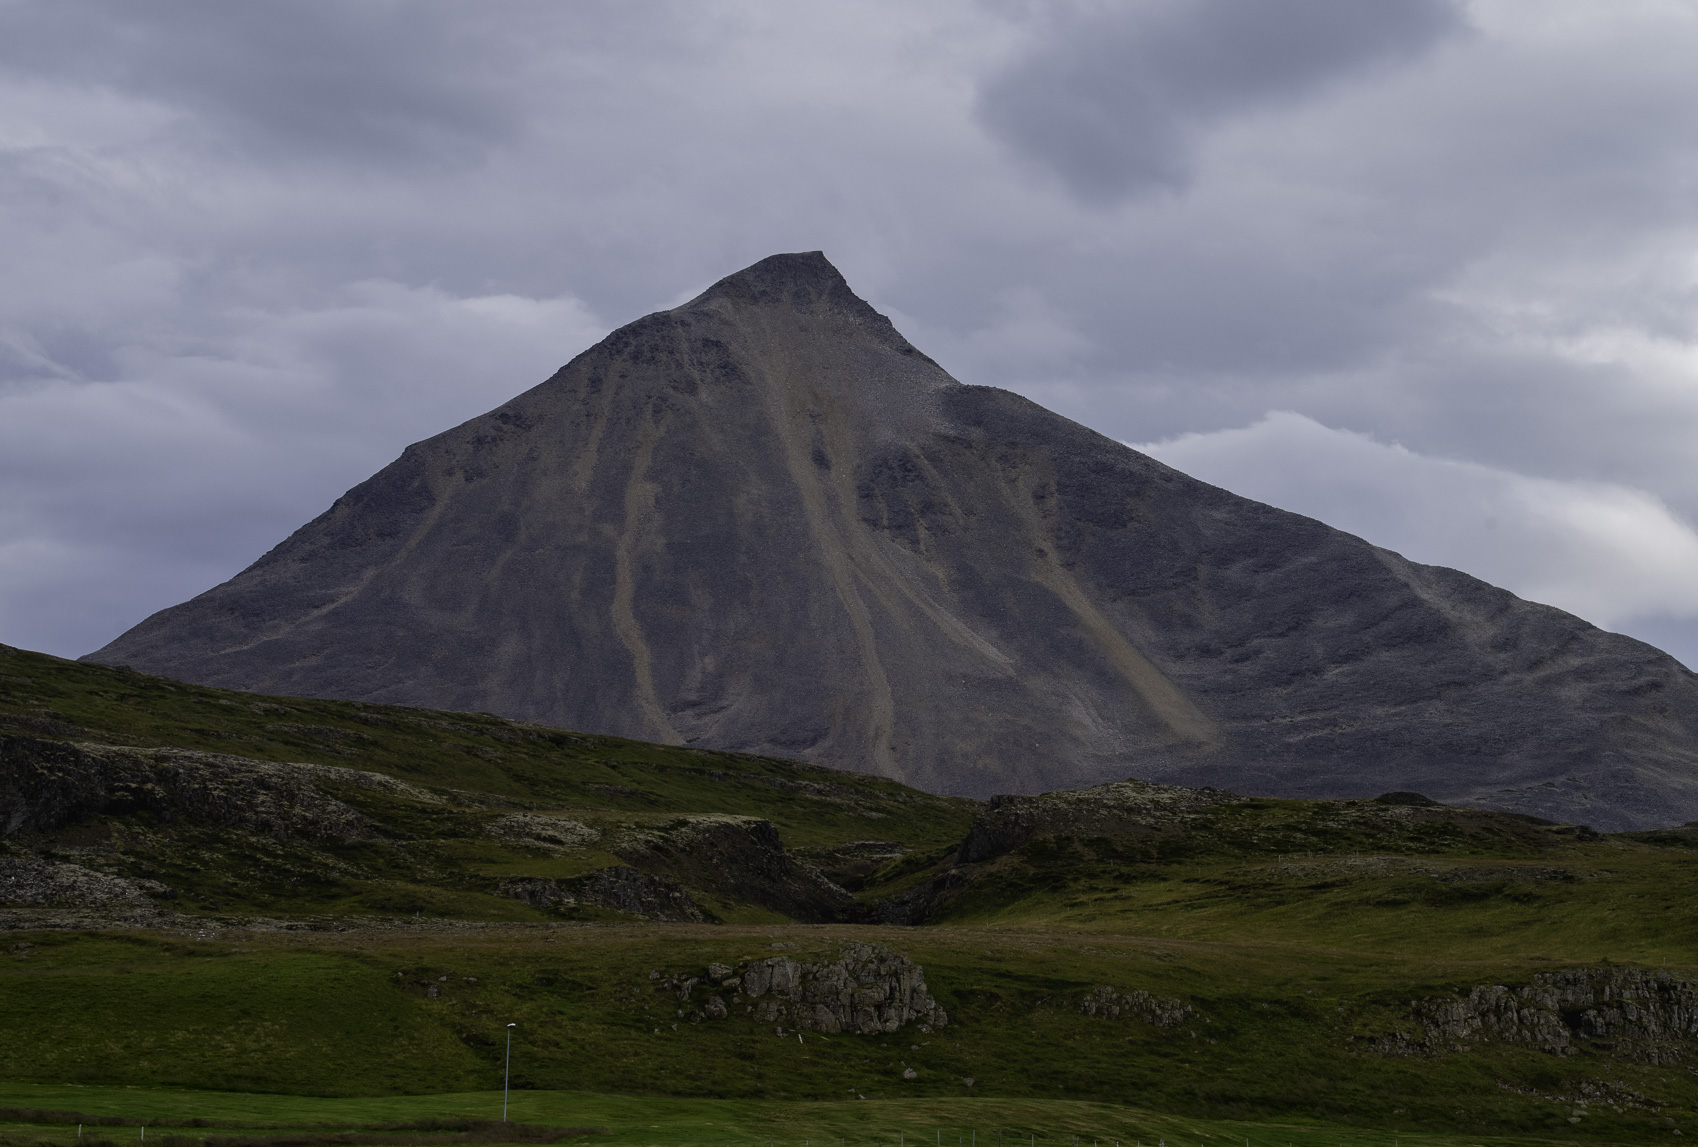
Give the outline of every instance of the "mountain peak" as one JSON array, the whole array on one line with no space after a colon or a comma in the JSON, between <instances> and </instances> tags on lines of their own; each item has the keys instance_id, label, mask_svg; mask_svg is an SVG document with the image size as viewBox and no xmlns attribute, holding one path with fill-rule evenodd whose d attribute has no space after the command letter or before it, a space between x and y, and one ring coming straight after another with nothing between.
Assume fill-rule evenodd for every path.
<instances>
[{"instance_id":1,"label":"mountain peak","mask_svg":"<svg viewBox=\"0 0 1698 1147\"><path fill-rule=\"evenodd\" d=\"M1396 789L1620 830L1698 817L1698 677L1657 651L1445 569L1417 566L1362 540L1202 484L1005 390L957 384L854 293L821 252L777 254L725 278L686 305L629 323L516 400L416 445L232 581L143 622L89 659L236 689L483 711L597 733L773 755L883 773L935 791L980 794L1070 789L1128 777L1281 796L1372 796Z\"/></svg>"},{"instance_id":2,"label":"mountain peak","mask_svg":"<svg viewBox=\"0 0 1698 1147\"><path fill-rule=\"evenodd\" d=\"M788 307L796 310L843 309L872 312L872 308L853 291L837 268L819 251L773 254L721 280L678 310L696 309L721 300L747 305Z\"/></svg>"}]
</instances>

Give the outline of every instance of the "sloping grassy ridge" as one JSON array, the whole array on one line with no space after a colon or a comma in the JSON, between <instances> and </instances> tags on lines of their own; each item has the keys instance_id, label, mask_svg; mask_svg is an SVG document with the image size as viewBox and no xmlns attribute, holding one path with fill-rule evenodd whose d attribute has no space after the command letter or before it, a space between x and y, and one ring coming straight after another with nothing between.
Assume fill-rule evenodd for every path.
<instances>
[{"instance_id":1,"label":"sloping grassy ridge","mask_svg":"<svg viewBox=\"0 0 1698 1147\"><path fill-rule=\"evenodd\" d=\"M493 919L595 918L606 913L576 905L537 906L501 892L504 880L569 880L623 862L611 849L623 837L681 827L679 817L747 816L771 821L787 849L799 850L834 874L841 846L873 839L889 853L946 846L967 830L976 802L932 796L883 779L787 761L577 734L493 717L344 702L258 697L0 647L0 738L11 733L14 755L90 753L56 744L114 746L135 752L96 751L96 756L144 769L150 763L236 777L228 817L174 816L168 807L112 800L102 812L47 831L9 833L9 848L163 886L172 911L189 913L358 914ZM366 820L369 832L315 832L311 825L254 825L240 817L241 792L254 791L254 771L225 758L350 768L399 779L401 786L376 787L322 774L284 780ZM558 847L494 823L513 814L545 814L591 830L583 847ZM758 903L719 900L712 886L696 891L709 916L725 919L784 919ZM867 865L853 848L845 858L850 873Z\"/></svg>"}]
</instances>

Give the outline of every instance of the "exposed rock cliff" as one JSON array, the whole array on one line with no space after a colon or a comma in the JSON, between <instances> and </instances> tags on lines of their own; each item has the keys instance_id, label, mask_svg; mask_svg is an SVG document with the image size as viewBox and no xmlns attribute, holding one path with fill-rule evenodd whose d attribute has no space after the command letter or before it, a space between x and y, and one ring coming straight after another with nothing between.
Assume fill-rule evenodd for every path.
<instances>
[{"instance_id":1,"label":"exposed rock cliff","mask_svg":"<svg viewBox=\"0 0 1698 1147\"><path fill-rule=\"evenodd\" d=\"M1412 1004L1409 1027L1372 1040L1371 1047L1382 1054L1396 1056L1464 1052L1479 1044L1499 1043L1533 1047L1553 1054L1570 1055L1587 1049L1654 1064L1689 1063L1698 1051L1698 988L1665 972L1613 967L1565 970L1537 975L1525 986L1486 985L1473 988L1465 995L1430 997Z\"/></svg>"},{"instance_id":2,"label":"exposed rock cliff","mask_svg":"<svg viewBox=\"0 0 1698 1147\"><path fill-rule=\"evenodd\" d=\"M1619 830L1698 818L1698 677L1655 649L1447 569L1418 565L1349 535L1205 485L1003 390L958 384L853 293L822 255L776 255L722 281L691 302L622 327L534 390L414 447L228 583L146 620L90 658L199 682L260 691L484 710L583 730L781 755L886 774L933 791L977 795L1079 787L1126 776L1289 796L1367 796L1397 788Z\"/></svg>"},{"instance_id":3,"label":"exposed rock cliff","mask_svg":"<svg viewBox=\"0 0 1698 1147\"><path fill-rule=\"evenodd\" d=\"M685 1004L698 1003L696 988L703 988L700 1017L723 1020L738 1010L760 1022L800 1031L867 1034L895 1032L912 1023L928 1031L946 1025L949 1017L927 990L923 968L880 944L845 944L836 960L818 963L799 962L783 955L750 962L735 969L729 965L710 965L707 978L675 978L665 981Z\"/></svg>"}]
</instances>

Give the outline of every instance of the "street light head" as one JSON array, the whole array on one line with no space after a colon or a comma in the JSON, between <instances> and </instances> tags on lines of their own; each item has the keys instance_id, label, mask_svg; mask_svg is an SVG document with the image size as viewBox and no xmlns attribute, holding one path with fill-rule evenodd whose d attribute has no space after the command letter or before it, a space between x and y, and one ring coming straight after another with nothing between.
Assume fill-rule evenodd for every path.
<instances>
[{"instance_id":1,"label":"street light head","mask_svg":"<svg viewBox=\"0 0 1698 1147\"><path fill-rule=\"evenodd\" d=\"M506 1026L510 1027L514 1027L516 1026L516 1022L511 1022Z\"/></svg>"}]
</instances>

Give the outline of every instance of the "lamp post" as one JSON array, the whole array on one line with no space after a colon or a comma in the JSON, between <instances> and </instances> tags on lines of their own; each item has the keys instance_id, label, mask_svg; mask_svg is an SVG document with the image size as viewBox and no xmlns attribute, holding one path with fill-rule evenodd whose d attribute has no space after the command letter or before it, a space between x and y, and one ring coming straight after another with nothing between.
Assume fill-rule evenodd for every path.
<instances>
[{"instance_id":1,"label":"lamp post","mask_svg":"<svg viewBox=\"0 0 1698 1147\"><path fill-rule=\"evenodd\" d=\"M512 1029L517 1025L511 1021L507 1026L507 1035L506 1054L504 1072L503 1103L503 1110L502 1121L506 1122L508 1118L508 1096L510 1076L511 1052L511 1043Z\"/></svg>"}]
</instances>

